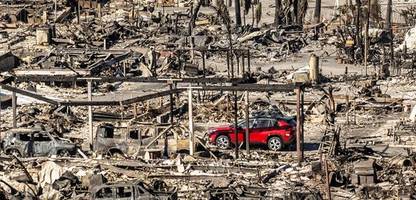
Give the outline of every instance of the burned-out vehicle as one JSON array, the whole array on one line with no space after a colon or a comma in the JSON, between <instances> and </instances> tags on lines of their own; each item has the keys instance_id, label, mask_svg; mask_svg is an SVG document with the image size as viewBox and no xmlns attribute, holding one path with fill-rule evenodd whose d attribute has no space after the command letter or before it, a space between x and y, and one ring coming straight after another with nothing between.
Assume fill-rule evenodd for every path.
<instances>
[{"instance_id":1,"label":"burned-out vehicle","mask_svg":"<svg viewBox=\"0 0 416 200\"><path fill-rule=\"evenodd\" d=\"M113 125L108 123L104 123L97 127L96 134L93 145L93 148L96 153L102 155L109 155L107 156L120 155L125 156L132 155L137 152L138 152L142 144L140 132L138 127L128 126L130 127L117 127Z\"/></svg>"},{"instance_id":2,"label":"burned-out vehicle","mask_svg":"<svg viewBox=\"0 0 416 200\"><path fill-rule=\"evenodd\" d=\"M77 146L69 140L55 136L53 136L49 133L45 131L34 129L26 129L20 128L18 129L12 129L7 132L2 140L3 151L8 155L23 156L23 157L30 156L47 156L51 155L68 156L76 154Z\"/></svg>"},{"instance_id":3,"label":"burned-out vehicle","mask_svg":"<svg viewBox=\"0 0 416 200\"><path fill-rule=\"evenodd\" d=\"M104 185L96 186L91 189L91 199L100 200L135 200L177 200L177 188L173 187L174 188L167 187L166 184L162 181L153 182L152 186L147 184L142 181L138 181L133 183L123 183L108 185Z\"/></svg>"}]
</instances>

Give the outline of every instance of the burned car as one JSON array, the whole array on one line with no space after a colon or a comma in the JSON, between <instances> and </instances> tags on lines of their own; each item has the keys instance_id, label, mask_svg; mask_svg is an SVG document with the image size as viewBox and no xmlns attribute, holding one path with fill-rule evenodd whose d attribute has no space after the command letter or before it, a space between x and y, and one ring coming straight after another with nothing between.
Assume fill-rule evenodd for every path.
<instances>
[{"instance_id":1,"label":"burned car","mask_svg":"<svg viewBox=\"0 0 416 200\"><path fill-rule=\"evenodd\" d=\"M21 156L25 157L28 156L47 156L51 155L68 156L76 154L77 146L70 141L63 138L56 137L45 131L34 129L26 129L21 128L17 129L12 129L7 132L4 137L2 142L3 150L6 154L10 155Z\"/></svg>"},{"instance_id":2,"label":"burned car","mask_svg":"<svg viewBox=\"0 0 416 200\"><path fill-rule=\"evenodd\" d=\"M94 140L93 147L94 151L98 154L111 156L120 155L124 156L131 155L139 151L141 144L141 136L138 128L128 127L117 127L113 125L108 123L104 123L97 127L96 135Z\"/></svg>"},{"instance_id":3,"label":"burned car","mask_svg":"<svg viewBox=\"0 0 416 200\"><path fill-rule=\"evenodd\" d=\"M166 186L165 182L157 180L159 181L153 182L152 186L147 184L142 181L138 181L133 183L121 183L109 185L105 184L105 185L96 186L91 189L91 199L99 200L112 199L138 200L142 199L151 200L177 200L177 187L170 188Z\"/></svg>"}]
</instances>

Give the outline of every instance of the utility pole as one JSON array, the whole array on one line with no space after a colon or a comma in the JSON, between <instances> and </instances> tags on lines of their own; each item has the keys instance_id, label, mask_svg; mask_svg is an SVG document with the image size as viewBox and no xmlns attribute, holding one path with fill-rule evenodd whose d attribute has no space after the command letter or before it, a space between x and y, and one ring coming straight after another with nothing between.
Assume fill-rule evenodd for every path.
<instances>
[{"instance_id":1,"label":"utility pole","mask_svg":"<svg viewBox=\"0 0 416 200\"><path fill-rule=\"evenodd\" d=\"M235 11L236 23L236 27L240 27L241 25L241 14L240 10L241 12L240 0L236 0L234 1L235 3Z\"/></svg>"},{"instance_id":2,"label":"utility pole","mask_svg":"<svg viewBox=\"0 0 416 200\"><path fill-rule=\"evenodd\" d=\"M319 23L320 22L321 14L321 0L316 0L315 4L314 17L315 23Z\"/></svg>"},{"instance_id":3,"label":"utility pole","mask_svg":"<svg viewBox=\"0 0 416 200\"><path fill-rule=\"evenodd\" d=\"M369 75L368 74L368 60L369 42L369 28L371 7L371 0L368 0L368 2L367 7L368 5L367 12L367 16L365 30L365 41L364 58L365 72L365 76Z\"/></svg>"}]
</instances>

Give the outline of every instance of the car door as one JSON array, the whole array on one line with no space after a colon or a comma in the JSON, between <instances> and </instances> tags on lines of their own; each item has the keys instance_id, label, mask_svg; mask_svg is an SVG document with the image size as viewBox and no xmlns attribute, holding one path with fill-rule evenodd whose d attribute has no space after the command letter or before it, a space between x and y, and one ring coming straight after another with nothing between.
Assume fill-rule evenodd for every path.
<instances>
[{"instance_id":1,"label":"car door","mask_svg":"<svg viewBox=\"0 0 416 200\"><path fill-rule=\"evenodd\" d=\"M249 119L249 123L248 127L246 126L246 122L245 120L239 124L238 133L238 141L240 145L243 141L244 143L246 129L248 128L249 129L249 133L251 133L252 129L255 119ZM232 143L236 143L235 142L234 132L230 134L230 138Z\"/></svg>"},{"instance_id":2,"label":"car door","mask_svg":"<svg viewBox=\"0 0 416 200\"><path fill-rule=\"evenodd\" d=\"M140 131L138 127L131 127L127 129L126 139L128 147L127 151L126 153L130 155L131 155L139 151L141 146L141 135Z\"/></svg>"},{"instance_id":3,"label":"car door","mask_svg":"<svg viewBox=\"0 0 416 200\"><path fill-rule=\"evenodd\" d=\"M253 126L252 131L250 134L250 143L264 143L265 137L267 137L267 132L271 130L272 128L272 121L273 120L260 118L261 119L256 119L256 120Z\"/></svg>"},{"instance_id":4,"label":"car door","mask_svg":"<svg viewBox=\"0 0 416 200\"><path fill-rule=\"evenodd\" d=\"M33 142L33 150L34 156L45 156L49 155L50 150L52 149L54 145L52 140L48 135L41 133L34 133Z\"/></svg>"}]
</instances>

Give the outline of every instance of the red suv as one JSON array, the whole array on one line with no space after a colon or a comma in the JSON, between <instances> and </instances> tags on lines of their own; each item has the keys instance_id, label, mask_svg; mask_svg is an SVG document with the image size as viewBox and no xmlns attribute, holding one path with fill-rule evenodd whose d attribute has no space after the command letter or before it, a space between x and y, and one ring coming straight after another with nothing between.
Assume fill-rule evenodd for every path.
<instances>
[{"instance_id":1,"label":"red suv","mask_svg":"<svg viewBox=\"0 0 416 200\"><path fill-rule=\"evenodd\" d=\"M292 118L279 118L259 117L254 118L250 118L249 123L249 144L263 144L267 145L269 149L275 151L282 150L284 147L294 143L296 138L296 121ZM208 134L210 143L215 145L219 148L224 149L230 148L231 144L235 144L235 130L234 125L227 125L214 128L208 128ZM237 127L238 133L238 143L240 144L244 141L244 137L246 128L246 124L245 120L240 120Z\"/></svg>"}]
</instances>

